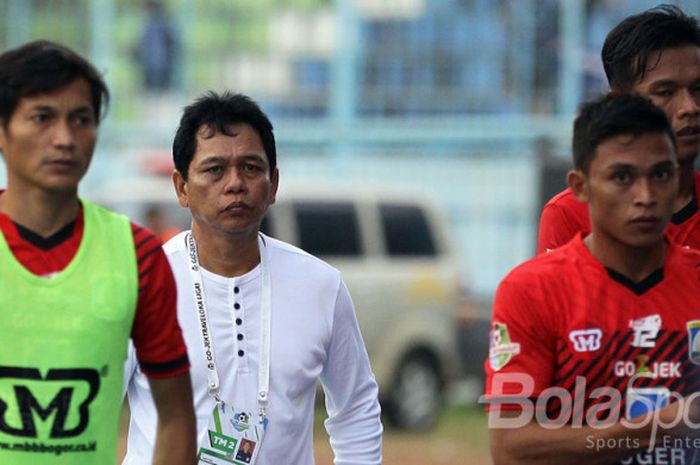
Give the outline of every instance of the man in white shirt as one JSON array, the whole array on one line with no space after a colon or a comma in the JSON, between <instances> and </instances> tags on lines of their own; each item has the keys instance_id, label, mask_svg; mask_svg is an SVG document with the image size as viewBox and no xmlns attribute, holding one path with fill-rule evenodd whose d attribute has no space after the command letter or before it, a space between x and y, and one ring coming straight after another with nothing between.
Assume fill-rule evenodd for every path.
<instances>
[{"instance_id":1,"label":"man in white shirt","mask_svg":"<svg viewBox=\"0 0 700 465\"><path fill-rule=\"evenodd\" d=\"M210 92L185 109L173 144L174 170L173 180L180 205L192 212L192 230L179 233L164 246L178 285L178 315L189 351L199 442L199 463L252 463L270 465L310 465L314 464L312 437L316 383L320 380L325 392L328 417L325 423L337 465L381 464L382 429L377 387L356 319L350 295L338 271L322 261L290 245L261 234L258 229L268 207L274 203L279 180L274 137L269 119L251 99L239 94ZM127 363L126 386L132 413L125 464L145 464L153 452L155 433L155 412L146 380L132 357Z\"/></svg>"}]
</instances>

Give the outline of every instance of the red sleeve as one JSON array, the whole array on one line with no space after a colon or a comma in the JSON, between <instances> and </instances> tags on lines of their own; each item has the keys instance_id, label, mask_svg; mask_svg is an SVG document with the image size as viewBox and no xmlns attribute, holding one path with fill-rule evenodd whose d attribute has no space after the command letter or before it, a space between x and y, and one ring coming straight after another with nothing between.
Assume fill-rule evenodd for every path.
<instances>
[{"instance_id":1,"label":"red sleeve","mask_svg":"<svg viewBox=\"0 0 700 465\"><path fill-rule=\"evenodd\" d=\"M542 211L538 231L537 254L562 246L571 240L578 232L583 231L586 233L590 231L588 216L588 208L586 204L577 200L568 189L550 200L544 207Z\"/></svg>"},{"instance_id":2,"label":"red sleeve","mask_svg":"<svg viewBox=\"0 0 700 465\"><path fill-rule=\"evenodd\" d=\"M139 283L137 307L132 332L132 336L140 368L148 377L157 378L174 377L186 372L189 368L186 346L177 319L177 298L175 281L160 240L150 231L132 223L138 265Z\"/></svg>"},{"instance_id":3,"label":"red sleeve","mask_svg":"<svg viewBox=\"0 0 700 465\"><path fill-rule=\"evenodd\" d=\"M557 337L554 322L547 309L547 300L534 280L530 280L516 269L517 276L513 279L513 273L502 282L496 292L489 342L489 356L485 363L486 381L485 391L487 399L517 396L533 400L545 389L553 385L556 365L556 347ZM505 409L524 408L532 408L526 403L516 407L516 402L503 405Z\"/></svg>"}]
</instances>

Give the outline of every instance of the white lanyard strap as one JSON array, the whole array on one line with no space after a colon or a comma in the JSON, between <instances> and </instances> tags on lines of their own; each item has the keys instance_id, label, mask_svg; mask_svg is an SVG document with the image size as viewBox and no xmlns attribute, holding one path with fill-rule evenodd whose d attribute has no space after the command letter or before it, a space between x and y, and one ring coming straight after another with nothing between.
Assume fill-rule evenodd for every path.
<instances>
[{"instance_id":1,"label":"white lanyard strap","mask_svg":"<svg viewBox=\"0 0 700 465\"><path fill-rule=\"evenodd\" d=\"M269 265L269 254L268 249L261 235L258 235L258 243L260 256L262 281L261 284L261 300L260 304L261 320L261 351L259 363L258 378L258 392L257 399L261 417L265 418L267 414L267 408L269 404L270 353L271 337L271 279Z\"/></svg>"},{"instance_id":2,"label":"white lanyard strap","mask_svg":"<svg viewBox=\"0 0 700 465\"><path fill-rule=\"evenodd\" d=\"M269 256L267 247L261 235L258 235L258 242L262 280L261 287L260 317L261 325L261 350L259 363L257 401L261 416L266 417L269 401L271 306L271 283L269 265ZM185 236L190 262L190 274L193 286L194 303L198 313L203 346L207 364L208 389L211 396L220 401L218 394L220 385L214 353L212 334L210 330L202 277L195 240L191 232Z\"/></svg>"},{"instance_id":3,"label":"white lanyard strap","mask_svg":"<svg viewBox=\"0 0 700 465\"><path fill-rule=\"evenodd\" d=\"M188 253L190 262L190 274L193 286L193 292L195 307L198 314L204 352L207 364L207 375L209 394L218 399L219 381L214 354L213 345L204 295L204 290L202 276L199 263L196 243L192 234L188 233L185 238L188 249Z\"/></svg>"}]
</instances>

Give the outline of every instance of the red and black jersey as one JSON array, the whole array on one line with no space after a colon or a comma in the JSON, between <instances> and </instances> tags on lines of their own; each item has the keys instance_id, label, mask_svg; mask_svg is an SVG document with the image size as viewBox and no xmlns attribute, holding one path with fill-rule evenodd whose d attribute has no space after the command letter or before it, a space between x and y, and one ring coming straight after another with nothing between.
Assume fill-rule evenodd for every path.
<instances>
[{"instance_id":1,"label":"red and black jersey","mask_svg":"<svg viewBox=\"0 0 700 465\"><path fill-rule=\"evenodd\" d=\"M150 377L174 377L186 372L189 367L186 349L176 315L176 288L173 275L159 239L151 231L131 223L138 265L138 297L132 332L132 337L141 368ZM84 226L82 206L76 220L49 237L45 238L14 222L5 214L0 213L0 229L10 249L21 264L32 273L49 279L67 267L77 252L82 239Z\"/></svg>"},{"instance_id":2,"label":"red and black jersey","mask_svg":"<svg viewBox=\"0 0 700 465\"><path fill-rule=\"evenodd\" d=\"M554 249L566 243L579 232L587 233L591 230L589 218L588 205L578 200L569 187L548 201L543 208L540 219L538 234L537 254ZM700 172L693 172L695 189L692 200L682 209L674 214L666 230L666 236L674 243L700 250L700 210L698 206L698 198L700 198Z\"/></svg>"},{"instance_id":3,"label":"red and black jersey","mask_svg":"<svg viewBox=\"0 0 700 465\"><path fill-rule=\"evenodd\" d=\"M547 254L540 255L514 269L501 283L495 297L490 341L489 358L486 362L486 399L516 396L529 398L529 404L503 404L506 409L534 408L546 412L548 418L560 418L571 424L587 424L586 416L593 406L600 408L602 402L610 402L609 406L597 414L596 418L632 418L649 411L642 398L665 405L679 395L695 392L700 388L700 297L700 252L670 244L664 266L639 283L634 283L613 270L607 269L590 254L579 233L567 244ZM557 397L547 398L542 392L551 387L564 388L566 400ZM640 456L639 463L657 463ZM684 453L680 448L673 453Z\"/></svg>"}]
</instances>

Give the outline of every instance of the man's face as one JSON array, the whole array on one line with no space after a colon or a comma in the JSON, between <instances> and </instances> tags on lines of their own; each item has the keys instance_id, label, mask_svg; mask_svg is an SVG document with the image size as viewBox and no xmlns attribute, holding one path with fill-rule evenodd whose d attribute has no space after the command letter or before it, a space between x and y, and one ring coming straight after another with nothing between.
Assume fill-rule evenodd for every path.
<instances>
[{"instance_id":1,"label":"man's face","mask_svg":"<svg viewBox=\"0 0 700 465\"><path fill-rule=\"evenodd\" d=\"M570 172L569 183L579 199L589 203L591 226L597 240L603 240L609 243L622 244L631 248L652 246L663 241L663 232L672 214L678 186L677 164L672 142L667 135L660 133L648 133L635 136L627 133L605 140L598 146L587 175L580 171Z\"/></svg>"},{"instance_id":2,"label":"man's face","mask_svg":"<svg viewBox=\"0 0 700 465\"><path fill-rule=\"evenodd\" d=\"M97 134L97 122L94 117L93 103L90 86L84 79L80 78L68 85L51 93L22 98L7 124L0 125L0 145L7 167L8 188L15 190L39 189L54 192L77 191L78 184L88 169L94 150Z\"/></svg>"},{"instance_id":3,"label":"man's face","mask_svg":"<svg viewBox=\"0 0 700 465\"><path fill-rule=\"evenodd\" d=\"M700 150L700 48L693 45L687 45L678 47L665 49L649 56L648 67L642 80L636 83L633 87L634 91L648 98L665 112L671 123L678 142L678 157L680 161L694 158Z\"/></svg>"},{"instance_id":4,"label":"man's face","mask_svg":"<svg viewBox=\"0 0 700 465\"><path fill-rule=\"evenodd\" d=\"M268 207L274 203L278 184L278 170L271 173L269 163L259 135L253 127L246 123L230 125L228 133L235 135L231 136L219 132L213 133L206 126L199 129L197 136L197 147L189 168L187 182L177 171L173 178L180 205L190 209L193 219L199 228L228 235L257 233L263 217Z\"/></svg>"}]
</instances>

